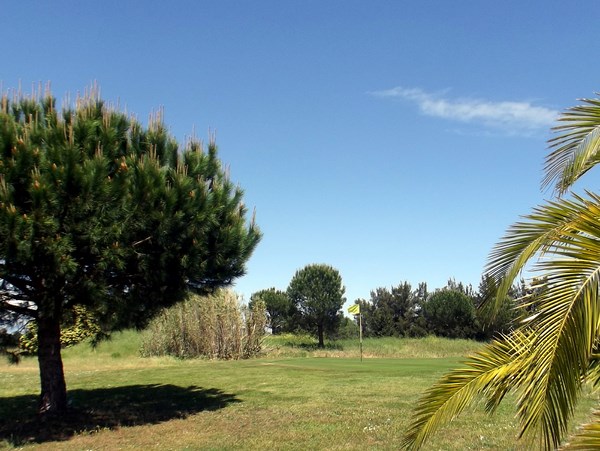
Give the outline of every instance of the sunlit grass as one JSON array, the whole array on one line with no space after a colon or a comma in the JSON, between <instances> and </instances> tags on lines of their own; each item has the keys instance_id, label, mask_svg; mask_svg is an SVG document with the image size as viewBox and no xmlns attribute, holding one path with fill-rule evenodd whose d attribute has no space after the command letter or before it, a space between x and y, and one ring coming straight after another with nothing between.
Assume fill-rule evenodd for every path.
<instances>
[{"instance_id":1,"label":"sunlit grass","mask_svg":"<svg viewBox=\"0 0 600 451\"><path fill-rule=\"evenodd\" d=\"M432 336L421 338L404 338L400 339L395 337L367 338L363 340L363 358L432 358L463 357L478 350L482 344L472 340L451 340ZM318 349L316 339L307 335L284 334L276 336L267 336L264 341L264 347L267 355L287 356L341 357L360 358L360 347L358 338L325 342L325 349Z\"/></svg>"},{"instance_id":2,"label":"sunlit grass","mask_svg":"<svg viewBox=\"0 0 600 451\"><path fill-rule=\"evenodd\" d=\"M137 333L128 332L94 349L84 344L65 351L65 367L72 406L83 415L65 426L57 436L37 436L41 443L26 442L36 438L35 434L26 434L18 425L40 427L26 421L34 416L38 383L37 361L28 358L19 366L0 365L0 447L34 449L204 449L208 450L263 449L301 450L312 449L347 450L379 449L384 450L397 449L417 399L444 372L460 363L460 347L478 347L478 343L464 343L438 339L365 341L365 352L374 355L392 348L394 357L366 358L361 363L351 341L338 343L323 351L312 349L309 337L297 338L294 347L282 343L283 337L267 340L267 344L282 351L305 353L306 357L283 357L273 354L255 360L237 361L180 360L171 358L147 359L139 357L136 348ZM507 402L491 418L481 410L470 411L442 431L430 444L429 449L463 450L468 449L527 449L515 440L514 404ZM589 395L579 414L586 415L595 401L595 396ZM320 352L340 352L339 358L316 357ZM446 352L453 356L431 358L426 355L441 355ZM346 351L350 357L342 358Z\"/></svg>"}]
</instances>

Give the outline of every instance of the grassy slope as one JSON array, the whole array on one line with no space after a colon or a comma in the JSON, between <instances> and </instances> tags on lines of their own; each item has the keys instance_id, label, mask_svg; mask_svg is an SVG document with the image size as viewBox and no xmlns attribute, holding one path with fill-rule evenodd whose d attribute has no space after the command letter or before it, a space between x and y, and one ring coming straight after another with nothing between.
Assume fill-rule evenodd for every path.
<instances>
[{"instance_id":1,"label":"grassy slope","mask_svg":"<svg viewBox=\"0 0 600 451\"><path fill-rule=\"evenodd\" d=\"M444 372L458 364L461 348L478 346L470 342L463 343L432 339L417 341L384 340L365 344L365 355L379 355L391 347L396 358L367 358L361 363L352 342L343 342L324 351L314 351L310 340L285 337L269 341L271 354L260 359L234 362L197 361L180 361L173 359L140 359L136 354L138 335L130 332L102 345L94 351L82 346L65 351L65 365L71 401L78 414L68 422L51 428L31 420L35 408L38 380L36 361L29 359L17 367L0 364L0 446L12 447L20 439L39 439L41 444L29 444L25 448L52 449L285 449L294 450L317 449L345 450L358 449L397 449L400 438L408 423L410 412L420 394ZM506 403L494 417L488 417L478 409L462 416L435 438L427 449L516 449L513 411L510 403ZM337 356L347 353L352 358L318 358L324 353ZM588 412L593 400L591 395L581 411ZM442 353L454 356L441 358L423 357Z\"/></svg>"}]
</instances>

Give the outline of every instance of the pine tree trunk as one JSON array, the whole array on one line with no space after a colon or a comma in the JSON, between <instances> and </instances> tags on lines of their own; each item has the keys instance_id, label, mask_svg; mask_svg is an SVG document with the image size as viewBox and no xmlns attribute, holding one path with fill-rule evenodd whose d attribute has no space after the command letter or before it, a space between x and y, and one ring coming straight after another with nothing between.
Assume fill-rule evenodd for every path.
<instances>
[{"instance_id":1,"label":"pine tree trunk","mask_svg":"<svg viewBox=\"0 0 600 451\"><path fill-rule=\"evenodd\" d=\"M53 317L45 318L38 318L37 322L38 330L38 359L40 372L41 388L41 394L39 408L39 412L45 414L59 414L67 410L67 405L66 386L61 355L60 332L60 319L59 315L53 315Z\"/></svg>"},{"instance_id":2,"label":"pine tree trunk","mask_svg":"<svg viewBox=\"0 0 600 451\"><path fill-rule=\"evenodd\" d=\"M318 342L319 340L318 347L320 348L324 348L324 328L322 324L320 324L316 327L318 327Z\"/></svg>"}]
</instances>

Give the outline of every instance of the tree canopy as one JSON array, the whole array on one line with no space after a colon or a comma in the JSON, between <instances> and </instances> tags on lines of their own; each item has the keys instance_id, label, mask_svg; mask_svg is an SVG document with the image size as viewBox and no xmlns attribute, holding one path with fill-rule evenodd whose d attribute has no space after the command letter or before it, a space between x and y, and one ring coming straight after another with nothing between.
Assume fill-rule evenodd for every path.
<instances>
[{"instance_id":1,"label":"tree canopy","mask_svg":"<svg viewBox=\"0 0 600 451\"><path fill-rule=\"evenodd\" d=\"M344 296L345 289L342 284L342 278L338 271L331 266L323 264L311 264L297 271L290 282L287 291L288 295L298 310L307 327L312 328L317 334L319 347L324 347L324 334L328 331L333 331L341 318L339 314L345 300Z\"/></svg>"},{"instance_id":2,"label":"tree canopy","mask_svg":"<svg viewBox=\"0 0 600 451\"><path fill-rule=\"evenodd\" d=\"M428 330L439 336L443 336L451 338L471 338L475 335L476 329L476 322L475 307L471 298L464 293L454 289L441 289L432 294L423 306L424 316L428 325Z\"/></svg>"},{"instance_id":3,"label":"tree canopy","mask_svg":"<svg viewBox=\"0 0 600 451\"><path fill-rule=\"evenodd\" d=\"M252 308L255 303L262 301L265 305L269 325L273 334L278 334L292 329L293 327L290 323L294 314L294 307L286 292L272 288L260 290L252 294L248 307Z\"/></svg>"},{"instance_id":4,"label":"tree canopy","mask_svg":"<svg viewBox=\"0 0 600 451\"><path fill-rule=\"evenodd\" d=\"M247 223L242 190L230 181L217 156L217 147L212 137L206 147L193 138L182 149L168 132L160 114L152 115L147 126L101 101L96 88L59 109L50 92L29 97L3 95L0 101L0 312L9 312L34 318L38 330L42 413L66 409L66 391L60 356L60 321L65 311L76 305L84 305L98 317L106 330L132 325L142 325L159 309L179 301L186 290L207 291L229 284L245 272L245 264L262 236L253 219Z\"/></svg>"},{"instance_id":5,"label":"tree canopy","mask_svg":"<svg viewBox=\"0 0 600 451\"><path fill-rule=\"evenodd\" d=\"M404 282L390 289L382 287L376 289L371 292L370 302L359 300L364 320L364 332L366 336L412 336L416 328L415 321L418 315L416 309L421 307L417 305L417 297L408 282Z\"/></svg>"}]
</instances>

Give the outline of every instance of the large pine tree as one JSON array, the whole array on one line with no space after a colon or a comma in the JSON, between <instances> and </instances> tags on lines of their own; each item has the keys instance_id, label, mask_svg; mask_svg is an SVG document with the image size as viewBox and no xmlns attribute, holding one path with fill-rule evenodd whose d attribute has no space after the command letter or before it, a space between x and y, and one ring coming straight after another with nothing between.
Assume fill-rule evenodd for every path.
<instances>
[{"instance_id":1,"label":"large pine tree","mask_svg":"<svg viewBox=\"0 0 600 451\"><path fill-rule=\"evenodd\" d=\"M146 127L127 115L105 104L94 90L58 110L51 93L26 97L19 94L2 96L0 106L0 312L12 312L30 317L37 322L39 338L38 354L41 384L40 412L60 412L66 409L66 390L60 350L60 322L64 312L76 305L84 305L93 311L107 330L144 323L159 309L177 302L188 289L206 291L228 284L245 272L245 264L261 237L253 219L248 223L240 189L231 183L218 158L214 139L205 147L193 139L182 150L167 131L159 114L152 117Z\"/></svg>"}]
</instances>

